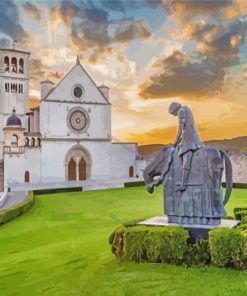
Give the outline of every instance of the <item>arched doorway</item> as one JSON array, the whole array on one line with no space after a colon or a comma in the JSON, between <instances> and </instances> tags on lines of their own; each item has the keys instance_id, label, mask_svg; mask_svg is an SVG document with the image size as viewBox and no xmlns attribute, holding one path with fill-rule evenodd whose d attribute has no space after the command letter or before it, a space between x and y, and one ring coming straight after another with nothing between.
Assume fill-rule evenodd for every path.
<instances>
[{"instance_id":1,"label":"arched doorway","mask_svg":"<svg viewBox=\"0 0 247 296\"><path fill-rule=\"evenodd\" d=\"M134 168L135 167L131 166L129 168L129 177L134 177Z\"/></svg>"},{"instance_id":2,"label":"arched doorway","mask_svg":"<svg viewBox=\"0 0 247 296\"><path fill-rule=\"evenodd\" d=\"M25 171L24 178L25 183L29 183L30 181L30 175L29 171Z\"/></svg>"},{"instance_id":3,"label":"arched doorway","mask_svg":"<svg viewBox=\"0 0 247 296\"><path fill-rule=\"evenodd\" d=\"M86 180L90 178L91 172L91 167L92 163L91 160L91 156L89 152L86 148L79 144L78 144L74 146L66 153L65 158L65 174L66 178L68 181L77 180L77 181L82 180Z\"/></svg>"},{"instance_id":4,"label":"arched doorway","mask_svg":"<svg viewBox=\"0 0 247 296\"><path fill-rule=\"evenodd\" d=\"M86 163L84 159L82 157L79 163L79 180L86 180Z\"/></svg>"},{"instance_id":5,"label":"arched doorway","mask_svg":"<svg viewBox=\"0 0 247 296\"><path fill-rule=\"evenodd\" d=\"M68 164L68 180L70 181L77 180L76 167L76 163L74 159L72 158L71 158Z\"/></svg>"}]
</instances>

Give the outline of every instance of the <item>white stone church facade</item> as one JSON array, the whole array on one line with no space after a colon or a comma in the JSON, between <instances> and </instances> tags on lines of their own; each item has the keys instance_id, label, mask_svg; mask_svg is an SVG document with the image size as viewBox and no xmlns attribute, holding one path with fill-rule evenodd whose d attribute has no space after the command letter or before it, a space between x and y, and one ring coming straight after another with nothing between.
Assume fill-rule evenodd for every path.
<instances>
[{"instance_id":1,"label":"white stone church facade","mask_svg":"<svg viewBox=\"0 0 247 296\"><path fill-rule=\"evenodd\" d=\"M29 59L30 53L14 49L0 49L0 193L6 186L11 188L17 184L30 183L30 184L89 180L97 180L142 177L142 170L145 166L145 161L140 159L136 143L112 143L111 122L111 104L109 96L109 88L103 85L98 87L85 70L78 59L74 66L56 86L49 80L41 81L41 99L39 107L28 110L29 83Z\"/></svg>"}]
</instances>

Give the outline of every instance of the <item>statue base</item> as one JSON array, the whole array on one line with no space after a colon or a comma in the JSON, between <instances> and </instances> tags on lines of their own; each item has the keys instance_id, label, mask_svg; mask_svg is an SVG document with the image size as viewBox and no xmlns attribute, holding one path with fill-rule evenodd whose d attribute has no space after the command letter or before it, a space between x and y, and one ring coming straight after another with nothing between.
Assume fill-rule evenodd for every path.
<instances>
[{"instance_id":1,"label":"statue base","mask_svg":"<svg viewBox=\"0 0 247 296\"><path fill-rule=\"evenodd\" d=\"M202 225L217 225L221 224L221 219L220 217L216 218L197 217L176 216L169 215L168 218L168 223L173 223L181 225Z\"/></svg>"},{"instance_id":2,"label":"statue base","mask_svg":"<svg viewBox=\"0 0 247 296\"><path fill-rule=\"evenodd\" d=\"M197 240L204 239L208 239L208 232L213 229L217 227L222 227L233 228L240 224L240 221L236 220L221 219L219 224L215 225L201 224L186 224L170 223L169 224L167 215L162 217L154 217L137 223L138 225L157 226L179 226L184 228L188 230L190 237L189 242L193 243Z\"/></svg>"}]
</instances>

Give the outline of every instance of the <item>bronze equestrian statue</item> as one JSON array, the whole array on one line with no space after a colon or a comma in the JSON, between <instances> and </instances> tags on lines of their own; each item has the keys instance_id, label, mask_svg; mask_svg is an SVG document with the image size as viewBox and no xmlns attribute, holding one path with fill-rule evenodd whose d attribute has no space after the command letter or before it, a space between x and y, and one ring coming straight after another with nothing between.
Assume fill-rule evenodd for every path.
<instances>
[{"instance_id":1,"label":"bronze equestrian statue","mask_svg":"<svg viewBox=\"0 0 247 296\"><path fill-rule=\"evenodd\" d=\"M221 221L221 217L225 216L226 212L224 206L230 198L232 187L232 166L229 158L223 151L213 148L207 147L202 143L196 130L193 114L189 108L180 104L173 102L169 108L169 113L179 117L179 127L177 136L174 145L163 148L160 152L144 170L144 178L148 192L152 193L155 187L163 183L164 195L164 211L168 218L168 223L198 225L218 225ZM225 168L226 186L226 192L223 200L221 188L221 182L224 167Z\"/></svg>"}]
</instances>

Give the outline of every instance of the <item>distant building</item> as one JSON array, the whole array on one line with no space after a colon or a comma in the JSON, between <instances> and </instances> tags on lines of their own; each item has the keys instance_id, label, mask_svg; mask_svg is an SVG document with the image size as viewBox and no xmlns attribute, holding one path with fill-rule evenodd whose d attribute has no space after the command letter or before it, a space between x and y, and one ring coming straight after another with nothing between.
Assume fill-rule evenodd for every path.
<instances>
[{"instance_id":1,"label":"distant building","mask_svg":"<svg viewBox=\"0 0 247 296\"><path fill-rule=\"evenodd\" d=\"M13 186L24 183L41 183L74 181L119 178L141 176L145 163L138 155L137 143L112 143L111 124L111 106L108 87L103 85L98 87L82 66L78 58L74 66L56 86L52 81L46 80L41 82L41 102L39 107L33 108L29 111L27 106L29 93L29 59L30 53L14 49L0 49L0 192L4 190L4 186Z\"/></svg>"}]
</instances>

